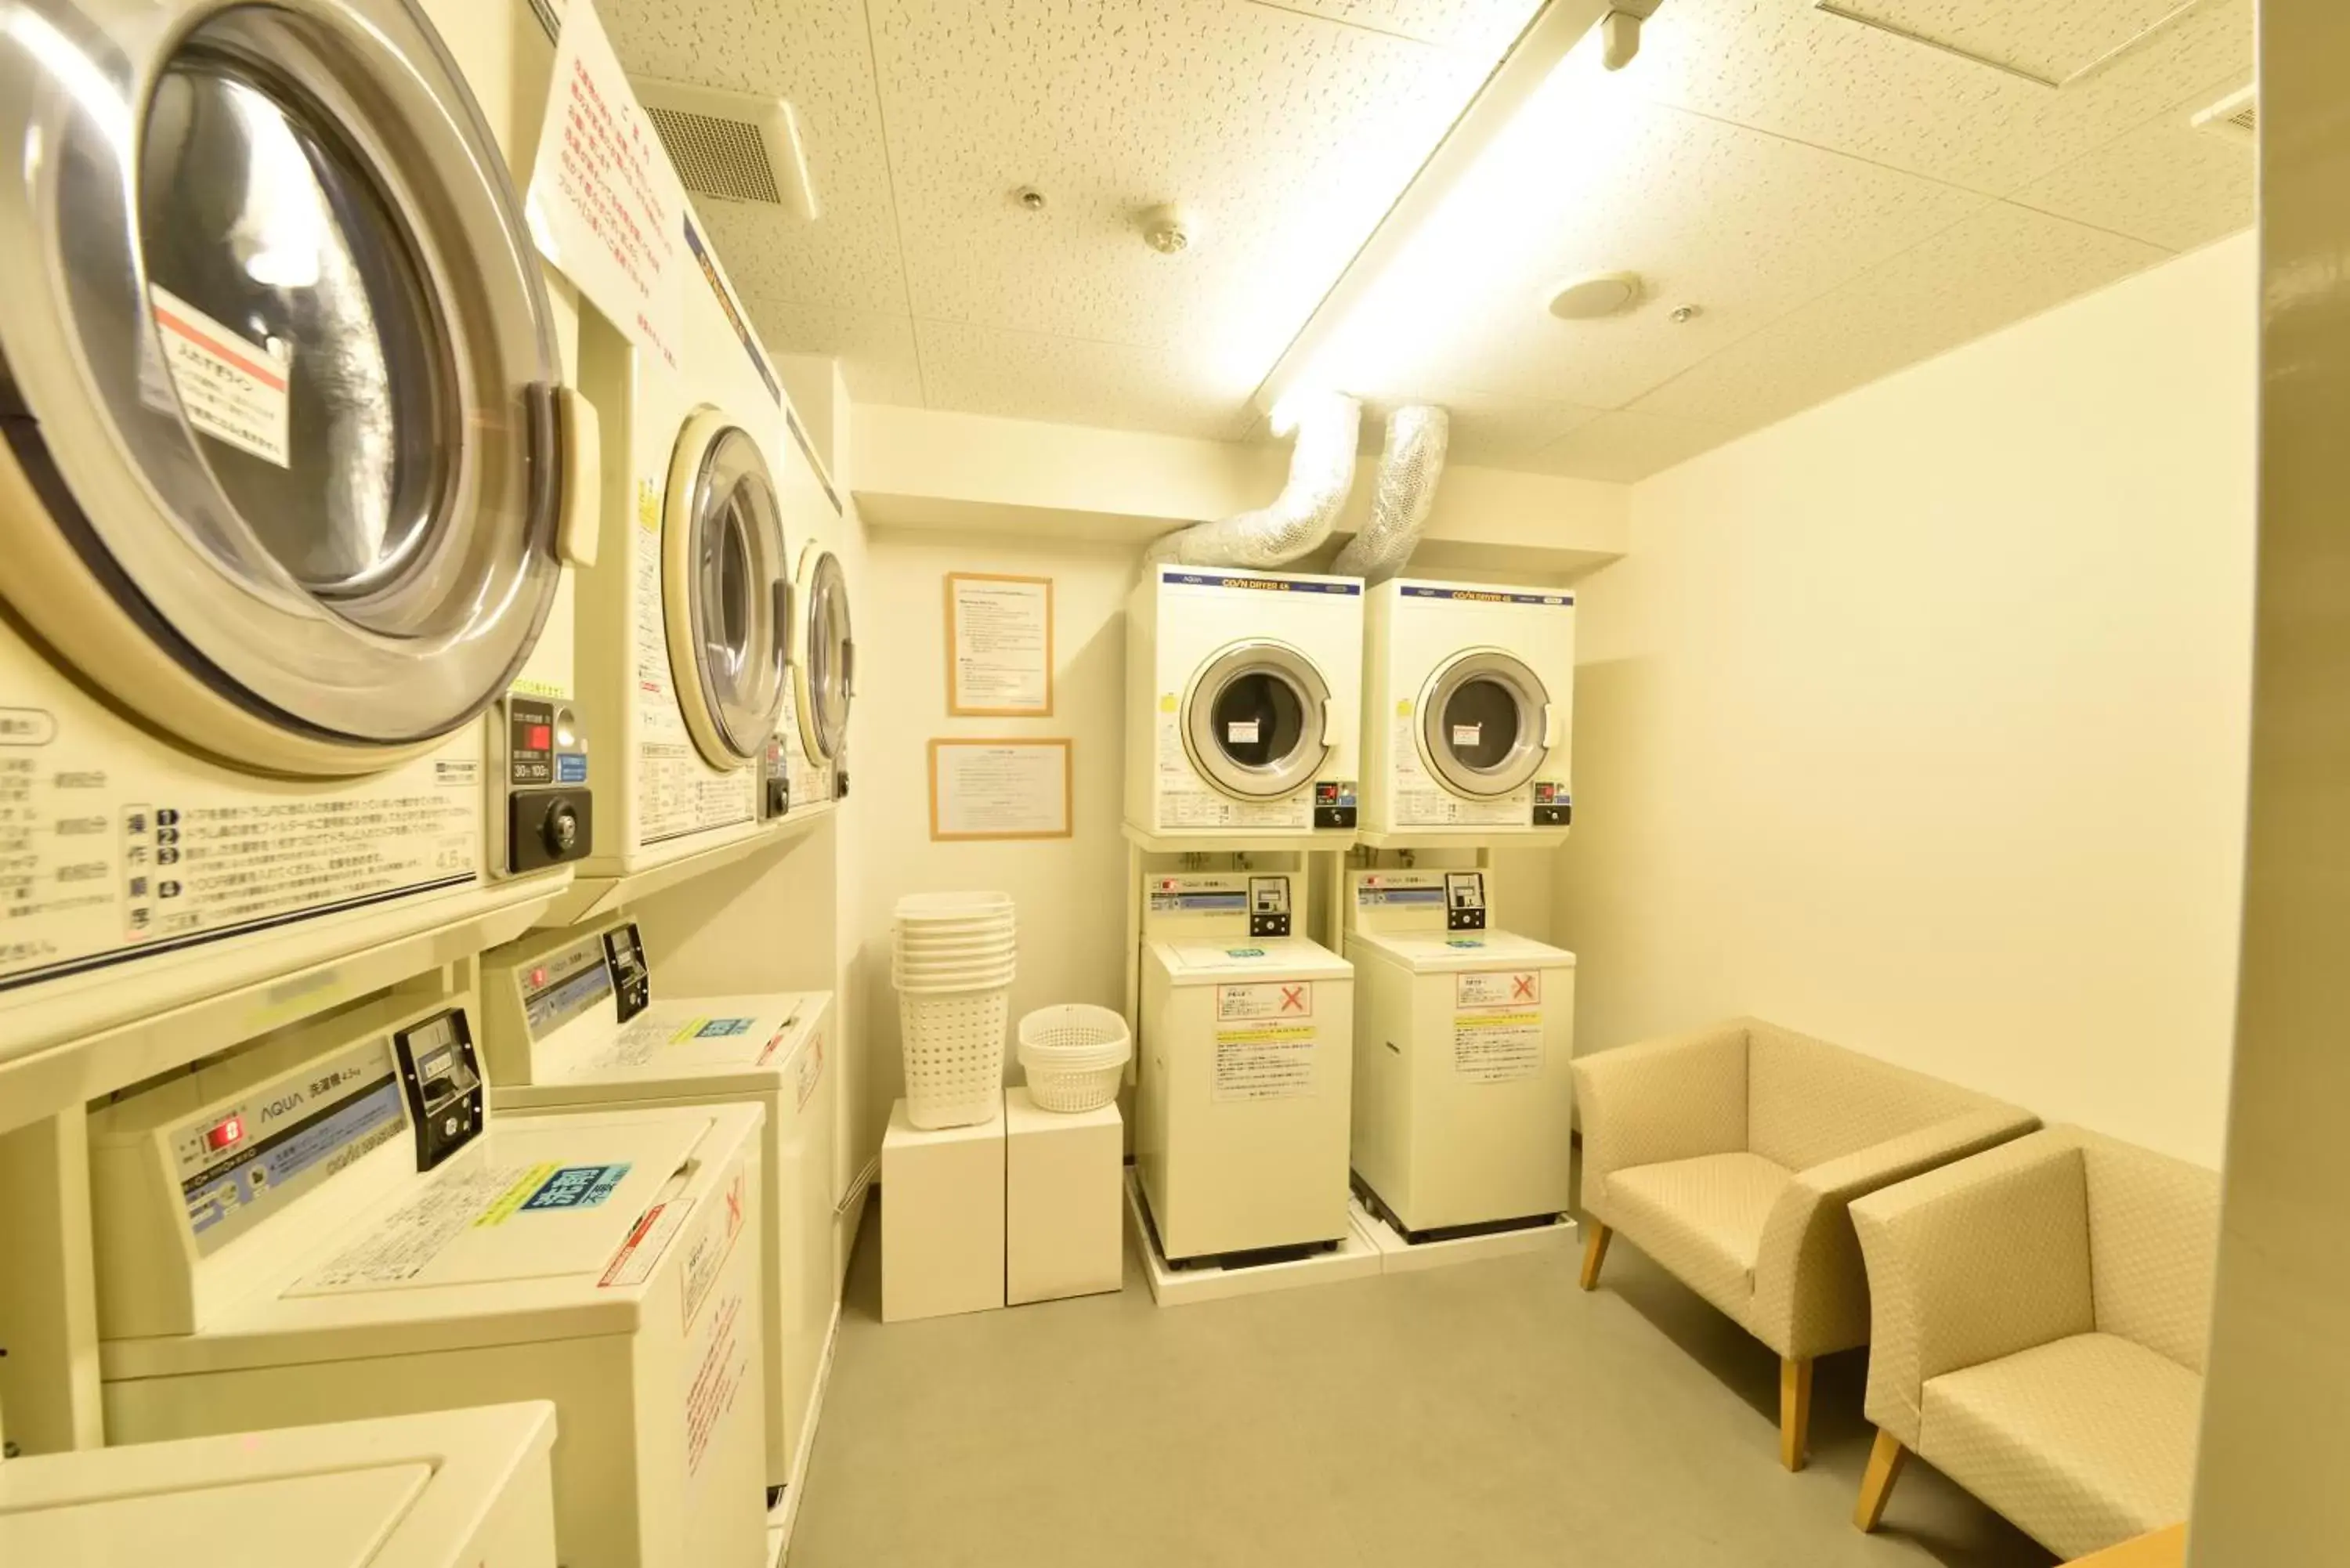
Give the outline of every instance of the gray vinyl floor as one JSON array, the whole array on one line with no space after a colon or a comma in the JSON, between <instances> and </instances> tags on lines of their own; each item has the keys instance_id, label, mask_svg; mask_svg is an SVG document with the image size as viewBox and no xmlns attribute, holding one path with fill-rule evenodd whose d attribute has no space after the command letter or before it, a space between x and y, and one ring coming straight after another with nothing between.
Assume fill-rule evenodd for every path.
<instances>
[{"instance_id":1,"label":"gray vinyl floor","mask_svg":"<svg viewBox=\"0 0 2350 1568\"><path fill-rule=\"evenodd\" d=\"M1130 1256L1122 1293L885 1327L879 1320L879 1212L868 1213L850 1276L837 1355L788 1560L794 1568L2049 1568L2052 1557L1919 1461L1904 1473L1880 1535L1864 1538L1848 1522L1871 1435L1863 1417L1864 1355L1829 1357L1817 1369L1812 1465L1791 1477L1776 1463L1776 1359L1619 1239L1598 1293L1580 1293L1573 1249L1159 1310Z\"/></svg>"}]
</instances>

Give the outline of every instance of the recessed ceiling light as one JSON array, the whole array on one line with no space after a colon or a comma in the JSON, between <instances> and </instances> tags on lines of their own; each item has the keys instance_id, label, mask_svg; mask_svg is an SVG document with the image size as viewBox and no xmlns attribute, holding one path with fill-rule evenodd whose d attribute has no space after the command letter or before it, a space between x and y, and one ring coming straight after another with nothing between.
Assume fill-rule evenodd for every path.
<instances>
[{"instance_id":1,"label":"recessed ceiling light","mask_svg":"<svg viewBox=\"0 0 2350 1568\"><path fill-rule=\"evenodd\" d=\"M1611 272L1574 279L1556 289L1548 301L1548 310L1554 317L1567 320L1588 320L1613 315L1629 307L1640 297L1641 278L1633 272Z\"/></svg>"}]
</instances>

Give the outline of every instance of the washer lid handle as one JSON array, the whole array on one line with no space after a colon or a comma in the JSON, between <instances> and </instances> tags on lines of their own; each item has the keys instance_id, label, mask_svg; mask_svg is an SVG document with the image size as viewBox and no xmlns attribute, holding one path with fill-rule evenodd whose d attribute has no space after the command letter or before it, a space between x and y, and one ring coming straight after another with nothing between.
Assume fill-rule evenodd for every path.
<instances>
[{"instance_id":1,"label":"washer lid handle","mask_svg":"<svg viewBox=\"0 0 2350 1568\"><path fill-rule=\"evenodd\" d=\"M1546 749L1555 747L1559 742L1555 706L1546 701L1543 706L1543 743Z\"/></svg>"},{"instance_id":2,"label":"washer lid handle","mask_svg":"<svg viewBox=\"0 0 2350 1568\"><path fill-rule=\"evenodd\" d=\"M1320 743L1326 750L1336 745L1336 704L1333 699L1325 696L1321 703L1321 732Z\"/></svg>"},{"instance_id":3,"label":"washer lid handle","mask_svg":"<svg viewBox=\"0 0 2350 1568\"><path fill-rule=\"evenodd\" d=\"M555 389L556 435L558 449L549 465L559 472L556 538L558 558L576 567L591 567L597 563L600 531L600 431L597 409L574 388L564 387Z\"/></svg>"}]
</instances>

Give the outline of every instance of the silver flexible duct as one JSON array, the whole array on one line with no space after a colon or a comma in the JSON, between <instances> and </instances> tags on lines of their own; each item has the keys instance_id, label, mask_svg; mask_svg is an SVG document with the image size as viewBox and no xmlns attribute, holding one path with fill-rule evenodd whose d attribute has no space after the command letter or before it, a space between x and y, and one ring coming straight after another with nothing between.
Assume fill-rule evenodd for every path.
<instances>
[{"instance_id":1,"label":"silver flexible duct","mask_svg":"<svg viewBox=\"0 0 2350 1568\"><path fill-rule=\"evenodd\" d=\"M1326 538L1352 488L1360 428L1361 404L1352 398L1329 394L1316 397L1300 411L1288 478L1279 496L1268 507L1189 527L1157 539L1147 551L1149 561L1207 566L1277 567L1309 553Z\"/></svg>"},{"instance_id":2,"label":"silver flexible duct","mask_svg":"<svg viewBox=\"0 0 2350 1568\"><path fill-rule=\"evenodd\" d=\"M1367 523L1341 551L1331 570L1336 575L1358 576L1374 585L1400 574L1414 551L1429 514L1444 464L1449 437L1449 415L1442 407L1411 404L1396 410L1388 418Z\"/></svg>"}]
</instances>

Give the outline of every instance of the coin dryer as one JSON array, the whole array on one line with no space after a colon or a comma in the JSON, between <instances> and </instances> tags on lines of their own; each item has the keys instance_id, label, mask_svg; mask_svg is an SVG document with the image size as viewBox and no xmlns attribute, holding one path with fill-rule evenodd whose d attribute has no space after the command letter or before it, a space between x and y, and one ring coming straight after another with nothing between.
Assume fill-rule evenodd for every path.
<instances>
[{"instance_id":1,"label":"coin dryer","mask_svg":"<svg viewBox=\"0 0 2350 1568\"><path fill-rule=\"evenodd\" d=\"M1408 1238L1517 1221L1549 1223L1569 1209L1575 954L1523 937L1487 929L1484 871L1409 869L1350 871L1345 950L1357 975L1352 1168L1371 1200Z\"/></svg>"},{"instance_id":2,"label":"coin dryer","mask_svg":"<svg viewBox=\"0 0 2350 1568\"><path fill-rule=\"evenodd\" d=\"M1366 591L1362 828L1371 832L1454 835L1484 842L1512 832L1564 831L1571 818L1569 752L1574 663L1575 599L1569 593L1393 578Z\"/></svg>"},{"instance_id":3,"label":"coin dryer","mask_svg":"<svg viewBox=\"0 0 2350 1568\"><path fill-rule=\"evenodd\" d=\"M1350 578L1154 566L1131 595L1128 608L1126 821L1148 834L1224 837L1351 831L1357 823L1357 744L1362 649L1362 583Z\"/></svg>"},{"instance_id":4,"label":"coin dryer","mask_svg":"<svg viewBox=\"0 0 2350 1568\"><path fill-rule=\"evenodd\" d=\"M495 1110L572 1110L742 1103L763 1106L760 1260L764 1297L766 1475L770 1490L790 1484L804 1455L834 1312L833 1225L837 1073L832 1061L833 999L829 992L657 1000L636 923L620 921L537 934L484 955L483 980L491 1104Z\"/></svg>"},{"instance_id":5,"label":"coin dryer","mask_svg":"<svg viewBox=\"0 0 2350 1568\"><path fill-rule=\"evenodd\" d=\"M543 1401L13 1459L0 1468L0 1563L17 1568L128 1568L213 1557L245 1568L556 1568L549 1476L556 1412Z\"/></svg>"},{"instance_id":6,"label":"coin dryer","mask_svg":"<svg viewBox=\"0 0 2350 1568\"><path fill-rule=\"evenodd\" d=\"M771 369L748 336L703 238L687 217L682 238L702 264L683 279L684 353L675 368L590 309L581 319L580 384L605 414L601 548L577 583L580 701L597 732L612 742L591 753L590 776L605 809L583 871L598 876L628 875L747 835L787 807L787 785L773 740L785 703L791 646L791 565L783 502L772 472L784 425Z\"/></svg>"},{"instance_id":7,"label":"coin dryer","mask_svg":"<svg viewBox=\"0 0 2350 1568\"><path fill-rule=\"evenodd\" d=\"M1348 1110L1352 1060L1352 975L1346 960L1307 939L1291 934L1293 877L1235 873L1152 876L1145 888L1136 1157L1142 1190L1162 1253L1171 1262L1326 1248L1348 1234Z\"/></svg>"},{"instance_id":8,"label":"coin dryer","mask_svg":"<svg viewBox=\"0 0 2350 1568\"><path fill-rule=\"evenodd\" d=\"M764 1515L757 1243L742 1233L761 1224L757 1107L726 1105L532 1117L500 1114L485 1104L469 993L419 999L394 992L149 1085L91 1115L90 1136L103 1405L109 1438L137 1442L518 1399L551 1399L561 1425L553 1478L559 1555L568 1568L754 1568L764 1561Z\"/></svg>"}]
</instances>

